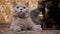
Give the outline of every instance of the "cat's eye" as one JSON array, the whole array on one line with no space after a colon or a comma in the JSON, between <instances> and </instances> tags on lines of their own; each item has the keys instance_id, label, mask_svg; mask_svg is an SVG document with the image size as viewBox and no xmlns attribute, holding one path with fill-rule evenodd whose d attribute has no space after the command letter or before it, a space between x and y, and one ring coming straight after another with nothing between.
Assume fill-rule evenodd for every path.
<instances>
[{"instance_id":1,"label":"cat's eye","mask_svg":"<svg viewBox=\"0 0 60 34\"><path fill-rule=\"evenodd\" d=\"M23 7L24 9L26 8L24 7Z\"/></svg>"},{"instance_id":2,"label":"cat's eye","mask_svg":"<svg viewBox=\"0 0 60 34\"><path fill-rule=\"evenodd\" d=\"M19 7L20 6L16 7L19 8Z\"/></svg>"}]
</instances>

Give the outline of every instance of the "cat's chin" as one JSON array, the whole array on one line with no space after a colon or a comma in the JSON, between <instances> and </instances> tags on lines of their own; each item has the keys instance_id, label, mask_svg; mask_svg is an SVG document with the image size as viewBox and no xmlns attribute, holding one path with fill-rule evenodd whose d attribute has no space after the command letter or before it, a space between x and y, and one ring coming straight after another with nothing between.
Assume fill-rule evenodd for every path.
<instances>
[{"instance_id":1,"label":"cat's chin","mask_svg":"<svg viewBox=\"0 0 60 34\"><path fill-rule=\"evenodd\" d=\"M24 18L26 17L20 16L18 17L20 18Z\"/></svg>"},{"instance_id":2,"label":"cat's chin","mask_svg":"<svg viewBox=\"0 0 60 34\"><path fill-rule=\"evenodd\" d=\"M25 15L18 15L19 18L28 18L29 16L28 14L28 16L24 14Z\"/></svg>"},{"instance_id":3,"label":"cat's chin","mask_svg":"<svg viewBox=\"0 0 60 34\"><path fill-rule=\"evenodd\" d=\"M18 17L21 18L25 18L25 13L20 13L22 14L18 13Z\"/></svg>"},{"instance_id":4,"label":"cat's chin","mask_svg":"<svg viewBox=\"0 0 60 34\"><path fill-rule=\"evenodd\" d=\"M24 18L25 16L26 15L22 15L18 14L19 19L20 18Z\"/></svg>"},{"instance_id":5,"label":"cat's chin","mask_svg":"<svg viewBox=\"0 0 60 34\"><path fill-rule=\"evenodd\" d=\"M19 16L19 18L27 18L29 17L23 16Z\"/></svg>"}]
</instances>

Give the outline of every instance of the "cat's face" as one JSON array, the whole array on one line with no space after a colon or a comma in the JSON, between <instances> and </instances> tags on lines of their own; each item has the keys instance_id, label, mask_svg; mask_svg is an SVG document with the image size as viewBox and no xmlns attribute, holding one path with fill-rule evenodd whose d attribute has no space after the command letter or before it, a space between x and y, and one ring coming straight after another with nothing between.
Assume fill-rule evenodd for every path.
<instances>
[{"instance_id":1,"label":"cat's face","mask_svg":"<svg viewBox=\"0 0 60 34\"><path fill-rule=\"evenodd\" d=\"M27 3L25 4L15 4L13 7L13 15L21 17L27 17L29 13L28 10L28 4Z\"/></svg>"}]
</instances>

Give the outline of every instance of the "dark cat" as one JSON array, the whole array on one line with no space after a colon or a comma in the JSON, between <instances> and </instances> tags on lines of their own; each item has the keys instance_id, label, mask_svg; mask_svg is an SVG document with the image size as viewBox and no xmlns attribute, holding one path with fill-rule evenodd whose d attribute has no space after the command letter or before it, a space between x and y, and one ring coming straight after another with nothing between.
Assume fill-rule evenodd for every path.
<instances>
[{"instance_id":1,"label":"dark cat","mask_svg":"<svg viewBox=\"0 0 60 34\"><path fill-rule=\"evenodd\" d=\"M59 9L60 5L59 6L60 1L58 0L47 0L39 2L38 3L37 9L31 11L31 17L34 23L37 24L44 25L45 26L44 20L43 22L39 21L39 19L37 17L40 12L42 12L45 18L48 19L52 18L54 21L58 22L59 19L60 21L60 9L59 11L60 7Z\"/></svg>"}]
</instances>

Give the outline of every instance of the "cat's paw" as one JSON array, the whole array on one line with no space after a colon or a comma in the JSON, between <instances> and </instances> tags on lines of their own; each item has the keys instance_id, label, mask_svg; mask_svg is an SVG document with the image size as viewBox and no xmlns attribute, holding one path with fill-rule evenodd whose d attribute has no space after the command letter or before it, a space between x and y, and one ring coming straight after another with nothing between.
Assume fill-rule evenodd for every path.
<instances>
[{"instance_id":1,"label":"cat's paw","mask_svg":"<svg viewBox=\"0 0 60 34\"><path fill-rule=\"evenodd\" d=\"M10 28L10 31L20 32L21 30L22 29L18 26L13 26L15 27Z\"/></svg>"},{"instance_id":2,"label":"cat's paw","mask_svg":"<svg viewBox=\"0 0 60 34\"><path fill-rule=\"evenodd\" d=\"M34 25L32 29L35 31L42 31L41 25L35 25L35 27Z\"/></svg>"}]
</instances>

